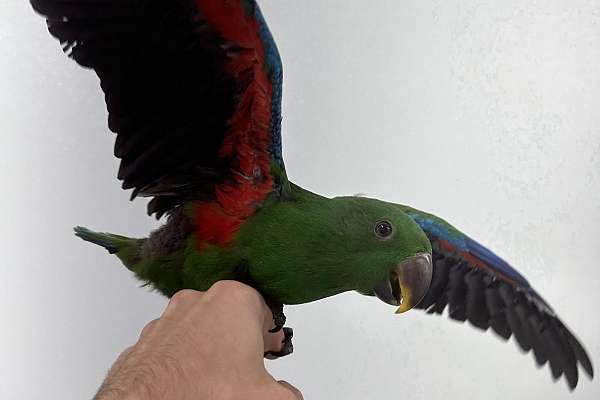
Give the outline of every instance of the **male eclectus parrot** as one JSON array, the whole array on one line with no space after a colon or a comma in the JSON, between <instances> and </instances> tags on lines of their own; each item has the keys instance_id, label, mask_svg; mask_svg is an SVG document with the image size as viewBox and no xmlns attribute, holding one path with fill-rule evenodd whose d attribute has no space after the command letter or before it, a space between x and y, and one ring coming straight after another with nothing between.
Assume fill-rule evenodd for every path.
<instances>
[{"instance_id":1,"label":"male eclectus parrot","mask_svg":"<svg viewBox=\"0 0 600 400\"><path fill-rule=\"evenodd\" d=\"M35 10L46 16L50 33L59 39L65 52L81 66L95 69L106 97L109 130L117 133L114 153L121 161L118 176L124 189L133 189L132 196L152 197L147 209L149 215L168 216L166 224L142 240L75 227L77 236L102 246L118 257L136 276L169 297L183 288L205 290L218 280L235 279L251 285L261 292L274 312L275 330L284 326L283 304L302 304L351 290L379 298L404 312L414 307L441 314L448 304L450 317L485 330L490 327L505 340L513 334L524 352L532 349L538 366L548 362L555 378L564 375L572 389L578 384L578 364L592 378L593 366L581 344L524 277L498 256L438 217L410 207L362 197L327 198L310 192L288 180L282 158L280 130L282 87L282 67L278 51L259 8L254 0L30 0ZM286 346L279 356L291 353L291 330L286 330Z\"/></svg>"}]
</instances>

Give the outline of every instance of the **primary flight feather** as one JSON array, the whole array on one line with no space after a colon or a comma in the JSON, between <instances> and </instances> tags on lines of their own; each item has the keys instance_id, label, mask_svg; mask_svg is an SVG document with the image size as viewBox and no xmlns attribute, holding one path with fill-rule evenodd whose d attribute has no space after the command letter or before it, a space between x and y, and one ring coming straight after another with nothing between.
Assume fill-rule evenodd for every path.
<instances>
[{"instance_id":1,"label":"primary flight feather","mask_svg":"<svg viewBox=\"0 0 600 400\"><path fill-rule=\"evenodd\" d=\"M50 33L59 39L65 52L81 65L95 70L105 95L109 128L117 134L114 153L121 160L118 175L124 189L133 189L132 196L153 197L148 206L148 215L168 216L166 224L143 240L78 228L75 234L112 252L140 279L169 296L186 287L204 291L219 279L235 279L251 285L261 292L274 312L275 330L284 326L283 305L305 303L350 290L379 298L403 312L415 307L439 314L448 306L450 317L487 331L489 327L506 340L513 334L522 350L532 350L538 365L549 364L554 378L565 376L571 389L577 385L579 366L592 378L593 366L582 345L523 276L495 254L438 217L409 207L362 197L327 198L314 194L289 181L282 161L281 134L282 66L277 48L255 0L30 0L35 10L46 16ZM291 331L286 330L286 345L280 356L291 352Z\"/></svg>"}]
</instances>

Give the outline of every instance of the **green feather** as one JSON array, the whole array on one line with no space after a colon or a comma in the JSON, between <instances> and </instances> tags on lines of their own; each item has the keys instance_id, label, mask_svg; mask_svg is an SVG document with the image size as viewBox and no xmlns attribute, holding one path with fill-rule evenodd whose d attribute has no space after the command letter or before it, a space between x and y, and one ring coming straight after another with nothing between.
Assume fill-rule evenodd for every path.
<instances>
[{"instance_id":1,"label":"green feather","mask_svg":"<svg viewBox=\"0 0 600 400\"><path fill-rule=\"evenodd\" d=\"M317 195L291 184L288 197L284 202L273 196L242 226L231 245L223 247L209 245L199 250L193 229L177 248L166 251L163 245L152 245L152 239L133 239L107 233L97 233L81 227L76 228L76 234L83 239L102 246L119 257L128 268L135 272L137 277L169 297L183 288L205 290L218 280L236 279L250 284L272 299L285 304L304 303L352 290L371 295L376 284L387 276L390 270L406 259L423 252L431 252L429 240L418 225L395 204L362 197L346 197L328 198ZM374 234L374 226L381 220L390 221L394 228L393 236L383 241ZM168 223L181 224L181 215ZM193 208L193 203L186 206L188 214Z\"/></svg>"},{"instance_id":2,"label":"green feather","mask_svg":"<svg viewBox=\"0 0 600 400\"><path fill-rule=\"evenodd\" d=\"M139 256L140 246L143 241L142 239L135 239L113 234L96 232L84 227L78 226L74 228L75 235L85 240L103 247L111 254L115 254L124 264L128 269L133 270L134 265L139 261Z\"/></svg>"},{"instance_id":3,"label":"green feather","mask_svg":"<svg viewBox=\"0 0 600 400\"><path fill-rule=\"evenodd\" d=\"M421 252L431 252L429 240L418 225L394 204L364 197L339 197L331 199L317 195L293 185L293 200L269 204L258 212L241 228L236 242L247 263L248 274L259 284L263 293L286 304L295 304L309 302L354 289L364 294L370 294L377 283L386 277L390 270L404 260ZM380 220L389 220L394 227L394 233L389 239L383 240L374 235L374 227Z\"/></svg>"}]
</instances>

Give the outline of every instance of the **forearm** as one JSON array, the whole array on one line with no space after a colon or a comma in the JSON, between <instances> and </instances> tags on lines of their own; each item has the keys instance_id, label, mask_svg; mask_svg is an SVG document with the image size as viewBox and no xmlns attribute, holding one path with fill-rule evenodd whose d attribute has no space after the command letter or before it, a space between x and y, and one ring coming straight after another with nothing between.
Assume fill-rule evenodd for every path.
<instances>
[{"instance_id":1,"label":"forearm","mask_svg":"<svg viewBox=\"0 0 600 400\"><path fill-rule=\"evenodd\" d=\"M174 390L177 386L175 382L177 378L174 373L170 373L166 363L161 365L156 362L149 361L144 353L135 346L123 352L111 368L93 400L149 400L171 398L175 395Z\"/></svg>"}]
</instances>

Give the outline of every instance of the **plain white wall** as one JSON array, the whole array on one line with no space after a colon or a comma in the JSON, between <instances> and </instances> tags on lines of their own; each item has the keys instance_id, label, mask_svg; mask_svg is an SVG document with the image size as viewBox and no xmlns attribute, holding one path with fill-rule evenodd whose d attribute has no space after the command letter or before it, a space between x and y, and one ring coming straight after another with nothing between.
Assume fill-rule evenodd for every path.
<instances>
[{"instance_id":1,"label":"plain white wall","mask_svg":"<svg viewBox=\"0 0 600 400\"><path fill-rule=\"evenodd\" d=\"M288 174L297 184L329 196L359 193L436 212L499 253L524 273L582 339L597 366L600 361L600 267L600 0L521 1L441 1L264 0L260 2L284 57L285 83L283 140ZM0 399L90 399L116 355L135 340L144 324L160 314L166 300L140 286L113 256L72 236L71 227L77 225L141 237L158 224L145 216L145 201L130 203L115 178L118 162L112 155L113 135L107 131L105 106L95 75L67 59L26 1L0 0L0 244ZM267 365L274 375L300 386L307 399L477 399L599 399L599 384L584 379L572 396L563 381L553 385L548 368L536 370L532 355L522 355L513 341L505 344L494 336L448 320L415 312L399 316L377 300L350 293L306 305L287 308L289 325L295 327L295 354Z\"/></svg>"}]
</instances>

